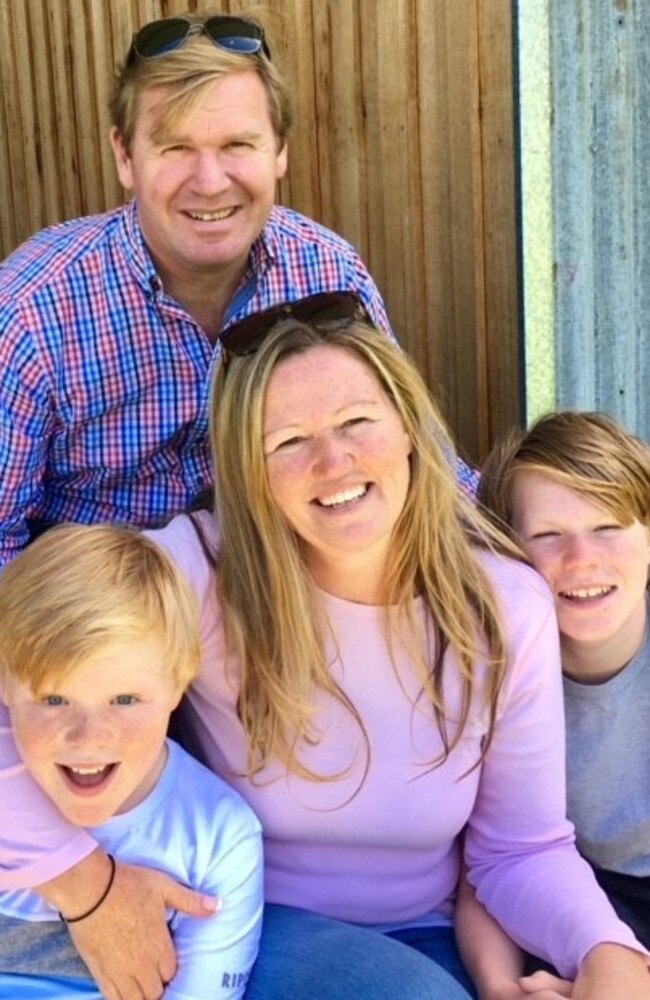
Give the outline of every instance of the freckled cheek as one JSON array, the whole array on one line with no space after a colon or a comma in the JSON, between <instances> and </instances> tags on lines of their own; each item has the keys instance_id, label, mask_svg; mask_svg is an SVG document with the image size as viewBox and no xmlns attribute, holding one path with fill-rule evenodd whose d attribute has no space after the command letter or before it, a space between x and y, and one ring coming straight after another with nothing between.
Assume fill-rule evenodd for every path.
<instances>
[{"instance_id":1,"label":"freckled cheek","mask_svg":"<svg viewBox=\"0 0 650 1000\"><path fill-rule=\"evenodd\" d=\"M267 471L271 496L276 505L280 510L284 511L299 498L301 489L305 488L309 471L309 465L303 457L275 456L267 463Z\"/></svg>"},{"instance_id":2,"label":"freckled cheek","mask_svg":"<svg viewBox=\"0 0 650 1000\"><path fill-rule=\"evenodd\" d=\"M192 172L185 167L174 166L151 170L139 178L138 190L143 192L144 199L150 203L159 205L170 198L183 187L192 178Z\"/></svg>"},{"instance_id":3,"label":"freckled cheek","mask_svg":"<svg viewBox=\"0 0 650 1000\"><path fill-rule=\"evenodd\" d=\"M39 721L38 726L25 724L25 720L14 721L14 735L20 754L28 765L41 763L51 758L61 746L62 742L60 727Z\"/></svg>"},{"instance_id":4,"label":"freckled cheek","mask_svg":"<svg viewBox=\"0 0 650 1000\"><path fill-rule=\"evenodd\" d=\"M533 544L527 546L523 546L526 553L537 571L546 581L552 587L553 585L553 578L556 572L553 566L559 561L537 550Z\"/></svg>"}]
</instances>

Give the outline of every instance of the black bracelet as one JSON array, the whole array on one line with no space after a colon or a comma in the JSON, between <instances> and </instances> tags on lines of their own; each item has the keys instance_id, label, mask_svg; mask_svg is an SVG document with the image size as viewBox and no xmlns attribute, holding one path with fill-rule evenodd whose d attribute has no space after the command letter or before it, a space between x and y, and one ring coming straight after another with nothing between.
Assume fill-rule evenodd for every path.
<instances>
[{"instance_id":1,"label":"black bracelet","mask_svg":"<svg viewBox=\"0 0 650 1000\"><path fill-rule=\"evenodd\" d=\"M97 902L88 910L84 913L76 917L68 918L59 912L60 919L67 924L71 924L79 922L85 919L97 911L106 899L112 887L115 878L116 870L116 863L114 857L110 854L106 854L111 864L111 871L107 886Z\"/></svg>"}]
</instances>

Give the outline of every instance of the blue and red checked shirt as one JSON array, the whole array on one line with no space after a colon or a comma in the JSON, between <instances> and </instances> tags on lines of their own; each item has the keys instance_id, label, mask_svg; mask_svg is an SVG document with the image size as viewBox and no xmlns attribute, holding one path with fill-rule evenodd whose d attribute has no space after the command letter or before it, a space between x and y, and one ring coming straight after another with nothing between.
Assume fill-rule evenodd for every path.
<instances>
[{"instance_id":1,"label":"blue and red checked shirt","mask_svg":"<svg viewBox=\"0 0 650 1000\"><path fill-rule=\"evenodd\" d=\"M41 231L21 246L0 266L0 565L4 564L29 541L31 524L70 521L85 523L109 521L155 528L187 508L212 484L208 431L209 384L221 350L178 302L166 295L141 233L135 201L111 212L73 220ZM250 252L249 267L227 311L224 327L252 312L323 290L350 289L359 294L376 326L391 330L379 292L355 250L344 239L292 210L277 206ZM471 473L462 467L459 477L471 486Z\"/></svg>"}]
</instances>

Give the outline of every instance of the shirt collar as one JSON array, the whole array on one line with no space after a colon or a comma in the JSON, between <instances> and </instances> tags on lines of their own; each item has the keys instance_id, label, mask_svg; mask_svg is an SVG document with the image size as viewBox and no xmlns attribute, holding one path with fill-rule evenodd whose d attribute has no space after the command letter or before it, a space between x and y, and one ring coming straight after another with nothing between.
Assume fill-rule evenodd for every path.
<instances>
[{"instance_id":1,"label":"shirt collar","mask_svg":"<svg viewBox=\"0 0 650 1000\"><path fill-rule=\"evenodd\" d=\"M131 270L138 283L148 292L162 290L161 281L147 247L139 222L137 205L134 199L126 204L122 218L124 241L124 251Z\"/></svg>"}]
</instances>

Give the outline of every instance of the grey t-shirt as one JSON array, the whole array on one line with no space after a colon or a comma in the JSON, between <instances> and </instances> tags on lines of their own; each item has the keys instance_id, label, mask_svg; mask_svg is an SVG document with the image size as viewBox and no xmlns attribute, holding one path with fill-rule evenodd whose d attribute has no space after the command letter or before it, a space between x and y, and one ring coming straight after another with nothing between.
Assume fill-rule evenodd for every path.
<instances>
[{"instance_id":1,"label":"grey t-shirt","mask_svg":"<svg viewBox=\"0 0 650 1000\"><path fill-rule=\"evenodd\" d=\"M578 847L583 855L595 866L635 876L650 876L650 636L646 634L644 643L632 661L617 675L601 685L584 685L564 677L564 688L567 735L567 772L568 814L576 826Z\"/></svg>"}]
</instances>

